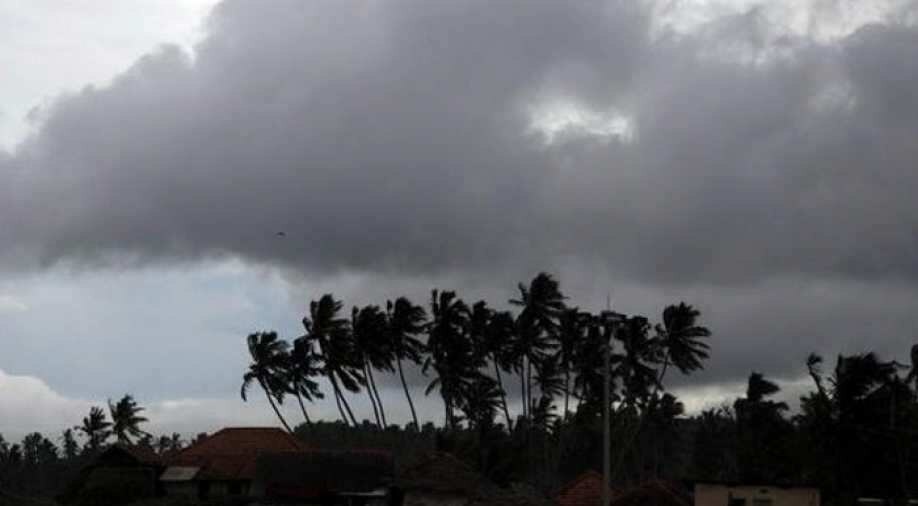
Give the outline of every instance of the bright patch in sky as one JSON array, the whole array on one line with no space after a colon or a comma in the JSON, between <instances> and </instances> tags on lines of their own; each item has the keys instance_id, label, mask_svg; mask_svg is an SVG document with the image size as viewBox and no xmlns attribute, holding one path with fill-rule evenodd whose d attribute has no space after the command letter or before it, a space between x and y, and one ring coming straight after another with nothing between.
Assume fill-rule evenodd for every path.
<instances>
[{"instance_id":1,"label":"bright patch in sky","mask_svg":"<svg viewBox=\"0 0 918 506\"><path fill-rule=\"evenodd\" d=\"M551 144L557 141L561 137L571 136L576 137L585 136L609 139L618 139L625 142L633 140L634 131L632 123L629 117L615 111L597 111L573 100L559 100L536 105L530 111L530 130L542 135L546 144Z\"/></svg>"},{"instance_id":2,"label":"bright patch in sky","mask_svg":"<svg viewBox=\"0 0 918 506\"><path fill-rule=\"evenodd\" d=\"M750 16L766 26L774 39L785 37L808 37L824 43L847 36L867 24L888 21L890 17L896 17L899 22L914 23L914 19L902 19L898 17L909 2L905 0L876 0L868 2L853 0L841 0L829 2L822 0L679 0L672 2L662 2L658 4L655 32L661 34L669 31L681 34L696 32L717 20L735 16Z\"/></svg>"}]
</instances>

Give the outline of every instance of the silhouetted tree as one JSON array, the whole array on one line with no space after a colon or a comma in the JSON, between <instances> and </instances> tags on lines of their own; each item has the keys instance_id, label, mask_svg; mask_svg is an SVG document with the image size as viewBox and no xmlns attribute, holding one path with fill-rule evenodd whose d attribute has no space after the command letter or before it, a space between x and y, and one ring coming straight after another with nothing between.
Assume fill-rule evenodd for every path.
<instances>
[{"instance_id":1,"label":"silhouetted tree","mask_svg":"<svg viewBox=\"0 0 918 506\"><path fill-rule=\"evenodd\" d=\"M422 368L425 373L432 369L437 376L430 382L425 392L427 395L435 389L439 390L444 403L446 427L452 429L456 427L457 419L454 411L459 405L464 387L463 383L469 375L473 348L466 334L469 324L470 313L468 307L462 300L457 298L455 292L433 290L431 297L431 320L428 326L428 338L427 345L429 354Z\"/></svg>"},{"instance_id":2,"label":"silhouetted tree","mask_svg":"<svg viewBox=\"0 0 918 506\"><path fill-rule=\"evenodd\" d=\"M310 314L301 321L306 331L306 337L317 344L323 360L323 371L332 385L337 405L343 419L357 426L357 421L342 391L358 392L365 379L362 372L363 364L361 355L355 348L350 326L347 320L339 316L344 304L336 299L330 294L325 294L319 300L310 302Z\"/></svg>"},{"instance_id":3,"label":"silhouetted tree","mask_svg":"<svg viewBox=\"0 0 918 506\"><path fill-rule=\"evenodd\" d=\"M317 399L325 398L314 378L321 374L321 358L315 351L312 342L302 337L294 340L289 356L289 361L287 368L290 391L296 397L306 423L312 423L304 404L303 399L312 402Z\"/></svg>"},{"instance_id":4,"label":"silhouetted tree","mask_svg":"<svg viewBox=\"0 0 918 506\"><path fill-rule=\"evenodd\" d=\"M511 304L522 308L516 319L516 346L518 361L518 367L523 387L524 416L530 416L534 396L532 392L532 374L534 365L542 360L555 349L559 324L558 320L564 308L564 297L560 290L558 282L548 274L543 272L537 275L528 286L522 283L518 284L519 298L509 300Z\"/></svg>"},{"instance_id":5,"label":"silhouetted tree","mask_svg":"<svg viewBox=\"0 0 918 506\"><path fill-rule=\"evenodd\" d=\"M243 376L243 381L240 392L243 401L247 401L247 391L252 382L257 382L264 392L269 403L279 420L288 432L293 432L281 413L277 404L282 403L284 394L288 389L287 379L285 371L288 362L287 355L288 344L284 341L279 339L276 332L271 332L258 332L247 335L247 343L251 361L246 372Z\"/></svg>"},{"instance_id":6,"label":"silhouetted tree","mask_svg":"<svg viewBox=\"0 0 918 506\"><path fill-rule=\"evenodd\" d=\"M64 458L68 459L68 460L77 458L79 454L79 446L72 428L66 428L61 435L61 444Z\"/></svg>"},{"instance_id":7,"label":"silhouetted tree","mask_svg":"<svg viewBox=\"0 0 918 506\"><path fill-rule=\"evenodd\" d=\"M392 349L386 338L386 316L378 306L372 305L361 308L354 307L352 311L351 327L356 350L361 356L364 376L368 381L367 390L376 419L377 425L381 428L387 426L384 407L378 391L373 373L373 369L389 372L394 372L394 357Z\"/></svg>"},{"instance_id":8,"label":"silhouetted tree","mask_svg":"<svg viewBox=\"0 0 918 506\"><path fill-rule=\"evenodd\" d=\"M426 315L423 307L412 304L407 298L401 297L392 302L387 300L386 331L387 340L395 359L399 375L410 409L415 429L420 430L418 418L404 375L403 366L404 360L420 366L425 348L424 344L416 337L424 331L426 320Z\"/></svg>"},{"instance_id":9,"label":"silhouetted tree","mask_svg":"<svg viewBox=\"0 0 918 506\"><path fill-rule=\"evenodd\" d=\"M131 395L126 394L114 404L110 399L108 400L109 411L112 421L111 431L119 443L131 444L131 437L141 437L147 433L140 428L140 425L148 420L139 414L145 409L138 405Z\"/></svg>"},{"instance_id":10,"label":"silhouetted tree","mask_svg":"<svg viewBox=\"0 0 918 506\"><path fill-rule=\"evenodd\" d=\"M87 440L85 446L86 449L93 453L99 450L106 441L111 436L111 422L108 421L105 412L100 408L95 406L90 409L88 416L83 418L81 425L74 427L75 430L83 434Z\"/></svg>"}]
</instances>

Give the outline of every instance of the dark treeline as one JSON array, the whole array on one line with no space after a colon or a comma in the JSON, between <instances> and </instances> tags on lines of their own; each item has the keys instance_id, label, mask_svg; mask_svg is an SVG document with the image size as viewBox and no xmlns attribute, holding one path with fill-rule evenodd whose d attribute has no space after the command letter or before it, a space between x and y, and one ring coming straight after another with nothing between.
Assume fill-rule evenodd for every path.
<instances>
[{"instance_id":1,"label":"dark treeline","mask_svg":"<svg viewBox=\"0 0 918 506\"><path fill-rule=\"evenodd\" d=\"M666 386L673 375L690 375L702 369L710 351L706 341L710 334L697 310L684 302L664 307L658 320L606 311L591 313L569 306L555 279L541 273L508 302L512 310L497 309L482 301L467 303L451 291L434 291L427 307L402 298L345 312L343 303L328 294L309 304L303 335L287 342L273 332L256 332L246 338L251 358L240 393L245 400L252 385L260 388L280 422L314 448L387 448L404 464L433 450L449 451L470 463L499 485L525 481L547 493L588 469L601 469L604 353L610 343L611 459L615 484L625 486L653 479L737 481L751 483L805 483L820 486L825 503L847 505L864 496L879 497L903 504L918 491L918 390L915 351L908 366L868 353L837 357L829 367L815 354L800 361L814 385L795 409L780 400L778 385L753 371L744 396L694 416L685 416L683 404ZM33 432L17 444L0 439L0 492L31 496L53 496L74 473L107 445L119 443L142 446L164 455L185 445L179 435L154 437L143 430L143 409L128 394L105 410L97 406L77 425L52 438ZM442 399L442 415L434 422L420 423L405 374L411 367L420 370L428 380L426 393ZM309 405L326 397L333 399L340 418L336 421L310 420ZM384 374L399 379L405 399L380 396L378 384ZM402 427L388 422L392 402L403 402L413 420ZM293 428L279 406L293 401L302 418ZM359 414L350 403L354 396L365 396L372 409ZM330 387L326 392L319 385L322 377Z\"/></svg>"},{"instance_id":2,"label":"dark treeline","mask_svg":"<svg viewBox=\"0 0 918 506\"><path fill-rule=\"evenodd\" d=\"M92 407L79 424L65 429L58 435L49 437L37 432L28 433L19 443L9 442L0 434L0 493L36 497L52 497L59 493L81 468L91 461L97 454L112 444L138 446L162 455L181 449L185 443L178 433L156 437L140 428L148 420L141 414L144 410L131 395L125 395L116 402L109 401L107 411L97 406Z\"/></svg>"},{"instance_id":3,"label":"dark treeline","mask_svg":"<svg viewBox=\"0 0 918 506\"><path fill-rule=\"evenodd\" d=\"M831 373L821 371L822 359L813 355L805 362L815 389L801 399L799 412L792 415L788 405L774 399L780 388L757 372L750 375L746 396L695 416L685 417L683 404L665 386L674 374L689 375L701 369L709 356L709 330L702 325L700 312L684 302L664 307L657 322L644 316L605 311L593 314L568 305L557 281L545 273L518 287L518 296L508 301L513 310L500 310L483 301L468 303L450 291L434 290L426 308L404 298L345 311L343 303L329 294L312 303L302 322L306 333L289 343L268 331L247 336L252 361L243 379L242 398L251 384L259 384L283 426L291 427L277 406L294 398L304 419L295 431L316 447L385 446L404 458L433 448L451 451L474 464L491 479L502 484L523 481L549 491L585 470L602 468L603 353L607 342L611 344L610 376L613 480L623 486L655 478L780 483L805 483L820 486L828 503L850 504L859 496L877 496L899 501L911 496L918 483L912 449L918 442L918 410L915 369L868 354L840 357ZM404 370L419 367L429 381L425 394L442 398L442 422L420 426ZM387 423L387 404L379 394L376 377L387 373L399 377L412 419L404 428ZM341 419L337 422L311 422L307 405L328 395L333 398ZM372 407L371 419L360 422L347 397L365 395ZM330 392L320 391L318 378L327 378Z\"/></svg>"}]
</instances>

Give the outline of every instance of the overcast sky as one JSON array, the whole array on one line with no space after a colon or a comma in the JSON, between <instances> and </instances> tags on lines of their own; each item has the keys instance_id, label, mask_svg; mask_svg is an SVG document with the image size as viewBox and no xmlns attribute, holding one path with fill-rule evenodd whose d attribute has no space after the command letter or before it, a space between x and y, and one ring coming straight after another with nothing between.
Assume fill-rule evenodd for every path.
<instances>
[{"instance_id":1,"label":"overcast sky","mask_svg":"<svg viewBox=\"0 0 918 506\"><path fill-rule=\"evenodd\" d=\"M870 349L905 362L918 324L918 169L918 1L617 0L605 2L253 1L0 1L0 278L0 433L16 436L34 428L52 432L78 421L90 404L131 392L149 407L153 430L191 433L227 424L274 423L260 399L246 404L237 399L247 332L271 328L293 338L309 301L330 290L350 303L377 303L404 293L422 302L431 288L456 288L463 297L500 303L513 295L513 286L544 269L558 276L573 305L600 309L609 295L617 309L657 318L664 305L684 300L699 307L714 336L706 371L673 383L693 410L734 395L753 368L782 381L790 395L799 395L806 353L852 353ZM404 402L390 381L391 418L405 420ZM421 405L425 413L441 412L433 398ZM332 404L316 406L316 413L335 416Z\"/></svg>"}]
</instances>

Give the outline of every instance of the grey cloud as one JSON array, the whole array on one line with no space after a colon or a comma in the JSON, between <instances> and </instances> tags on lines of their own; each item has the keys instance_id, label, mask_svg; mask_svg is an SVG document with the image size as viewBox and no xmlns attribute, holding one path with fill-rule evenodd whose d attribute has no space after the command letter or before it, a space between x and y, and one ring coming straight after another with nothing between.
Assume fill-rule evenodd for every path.
<instances>
[{"instance_id":1,"label":"grey cloud","mask_svg":"<svg viewBox=\"0 0 918 506\"><path fill-rule=\"evenodd\" d=\"M225 1L208 20L208 35L191 56L169 45L150 53L108 85L64 95L43 111L42 127L10 155L0 155L0 258L9 271L59 263L93 267L152 262L170 264L217 256L239 256L250 262L283 266L296 276L339 281L365 275L352 294L381 279L423 292L442 280L498 296L540 268L559 272L575 297L600 285L627 286L615 297L645 300L633 310L654 314L678 296L702 306L718 336L716 365L698 381L723 381L761 367L792 378L807 350L838 347L839 342L876 343L893 353L907 341L916 297L918 208L911 194L917 181L918 94L917 31L892 21L862 28L849 36L826 41L791 35L773 36L754 10L717 21L691 34L650 36L651 8L641 2L528 3L525 12L508 3L402 2L365 4ZM555 99L574 100L595 111L616 110L632 119L634 139L600 138L569 129L548 146L530 128L529 108ZM844 298L835 306L806 290L828 284Z\"/></svg>"}]
</instances>

